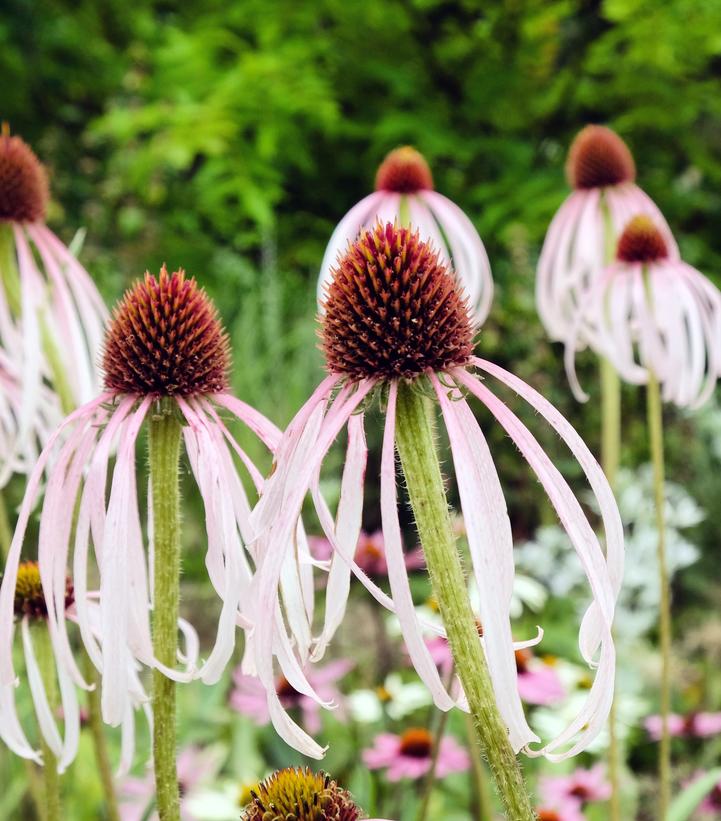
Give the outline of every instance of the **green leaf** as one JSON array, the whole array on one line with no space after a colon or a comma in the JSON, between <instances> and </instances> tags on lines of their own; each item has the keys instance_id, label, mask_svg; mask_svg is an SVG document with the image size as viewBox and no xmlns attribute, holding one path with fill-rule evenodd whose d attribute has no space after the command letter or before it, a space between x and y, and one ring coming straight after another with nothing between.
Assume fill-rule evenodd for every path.
<instances>
[{"instance_id":1,"label":"green leaf","mask_svg":"<svg viewBox=\"0 0 721 821\"><path fill-rule=\"evenodd\" d=\"M668 816L668 821L686 821L704 798L721 779L721 766L710 771L684 789L676 798L671 805Z\"/></svg>"}]
</instances>

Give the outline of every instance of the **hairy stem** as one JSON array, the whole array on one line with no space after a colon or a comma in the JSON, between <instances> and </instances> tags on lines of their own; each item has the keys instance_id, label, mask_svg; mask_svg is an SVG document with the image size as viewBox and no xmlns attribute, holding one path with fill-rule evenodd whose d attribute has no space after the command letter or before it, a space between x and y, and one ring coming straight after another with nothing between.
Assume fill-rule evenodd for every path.
<instances>
[{"instance_id":1,"label":"hairy stem","mask_svg":"<svg viewBox=\"0 0 721 821\"><path fill-rule=\"evenodd\" d=\"M433 589L448 636L456 668L473 715L475 731L488 762L508 818L512 821L532 821L536 817L530 802L519 764L508 739L508 730L499 713L485 657L482 651L475 619L467 596L464 576L452 529L444 487L430 420L423 398L402 380L399 384L396 435L397 446L419 535L423 547Z\"/></svg>"},{"instance_id":2,"label":"hairy stem","mask_svg":"<svg viewBox=\"0 0 721 821\"><path fill-rule=\"evenodd\" d=\"M647 390L647 413L653 473L654 498L657 532L657 555L660 590L659 619L659 633L661 656L660 700L661 732L659 747L659 820L664 821L667 815L671 793L671 742L668 725L671 698L670 679L671 631L670 589L666 555L665 530L665 507L664 488L665 476L662 407L659 382L654 373L649 371Z\"/></svg>"},{"instance_id":3,"label":"hairy stem","mask_svg":"<svg viewBox=\"0 0 721 821\"><path fill-rule=\"evenodd\" d=\"M154 568L153 649L158 660L169 667L175 664L177 652L177 625L179 606L180 557L180 505L179 466L181 435L181 426L173 412L173 404L168 400L163 400L157 413L150 419L149 454L153 512L155 561ZM175 683L158 670L153 670L152 684L153 730L153 749L157 807L160 821L179 821L179 792L176 761L176 703Z\"/></svg>"},{"instance_id":4,"label":"hairy stem","mask_svg":"<svg viewBox=\"0 0 721 821\"><path fill-rule=\"evenodd\" d=\"M54 655L47 627L44 621L33 626L33 643L40 671L51 711L55 711L58 706L58 692L54 666ZM57 760L41 733L41 750L43 761L44 808L46 821L59 821L63 818L61 808L60 778L57 767Z\"/></svg>"}]
</instances>

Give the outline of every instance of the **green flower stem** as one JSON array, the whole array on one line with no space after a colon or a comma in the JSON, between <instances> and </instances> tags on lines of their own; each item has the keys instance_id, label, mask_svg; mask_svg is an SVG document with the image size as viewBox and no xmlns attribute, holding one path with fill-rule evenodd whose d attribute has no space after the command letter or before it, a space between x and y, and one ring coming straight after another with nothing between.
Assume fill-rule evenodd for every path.
<instances>
[{"instance_id":1,"label":"green flower stem","mask_svg":"<svg viewBox=\"0 0 721 821\"><path fill-rule=\"evenodd\" d=\"M32 626L34 649L51 711L54 713L58 706L58 692L54 666L54 655L46 622L40 622ZM61 821L60 777L57 770L57 759L41 735L41 749L43 760L43 772L45 815L46 821Z\"/></svg>"},{"instance_id":2,"label":"green flower stem","mask_svg":"<svg viewBox=\"0 0 721 821\"><path fill-rule=\"evenodd\" d=\"M659 748L659 820L663 821L667 816L671 793L671 742L668 725L671 698L670 681L671 633L670 588L666 556L664 483L665 477L662 406L659 382L654 373L649 371L647 390L647 414L653 473L654 499L658 540L657 549L660 589L659 633L661 656L660 711L662 724Z\"/></svg>"},{"instance_id":3,"label":"green flower stem","mask_svg":"<svg viewBox=\"0 0 721 821\"><path fill-rule=\"evenodd\" d=\"M399 207L399 222L401 227L410 228L410 206L407 194L402 194L400 198Z\"/></svg>"},{"instance_id":4,"label":"green flower stem","mask_svg":"<svg viewBox=\"0 0 721 821\"><path fill-rule=\"evenodd\" d=\"M433 589L448 636L455 664L469 704L480 746L487 758L508 818L512 821L532 821L536 817L530 802L519 764L508 739L508 730L499 713L486 661L479 640L476 622L466 592L466 585L459 555L455 544L439 462L434 443L433 430L423 397L407 383L400 381L398 390L396 442Z\"/></svg>"},{"instance_id":5,"label":"green flower stem","mask_svg":"<svg viewBox=\"0 0 721 821\"><path fill-rule=\"evenodd\" d=\"M163 663L171 667L175 664L177 652L177 625L179 606L180 557L180 505L179 466L181 435L181 426L175 415L172 400L164 399L150 422L149 453L154 529L154 547L155 551L154 574L153 643L155 655ZM176 762L176 718L175 683L158 670L153 670L152 703L154 720L153 727L153 750L158 814L161 821L179 821L179 793Z\"/></svg>"},{"instance_id":6,"label":"green flower stem","mask_svg":"<svg viewBox=\"0 0 721 821\"><path fill-rule=\"evenodd\" d=\"M12 316L19 316L21 312L21 291L13 229L9 223L0 224L0 278Z\"/></svg>"},{"instance_id":7,"label":"green flower stem","mask_svg":"<svg viewBox=\"0 0 721 821\"><path fill-rule=\"evenodd\" d=\"M112 769L110 762L102 721L99 689L98 688L99 678L90 658L85 654L85 668L86 678L89 683L97 685L87 693L88 721L94 744L96 756L96 763L105 797L105 813L108 821L120 821L118 805Z\"/></svg>"},{"instance_id":8,"label":"green flower stem","mask_svg":"<svg viewBox=\"0 0 721 821\"><path fill-rule=\"evenodd\" d=\"M417 821L425 821L430 807L430 801L436 779L436 773L442 740L445 732L449 715L449 711L441 711L435 730L431 763L425 782L423 799L417 817ZM446 682L447 689L451 687L455 674L454 664L452 664Z\"/></svg>"},{"instance_id":9,"label":"green flower stem","mask_svg":"<svg viewBox=\"0 0 721 821\"><path fill-rule=\"evenodd\" d=\"M67 370L62 356L43 316L40 314L39 319L42 344L51 372L53 389L59 398L63 414L68 415L76 409L75 401L67 374Z\"/></svg>"},{"instance_id":10,"label":"green flower stem","mask_svg":"<svg viewBox=\"0 0 721 821\"><path fill-rule=\"evenodd\" d=\"M7 557L12 539L12 533L5 500L5 494L0 489L0 558L3 567Z\"/></svg>"},{"instance_id":11,"label":"green flower stem","mask_svg":"<svg viewBox=\"0 0 721 821\"><path fill-rule=\"evenodd\" d=\"M493 821L493 805L482 757L482 753L475 730L473 719L471 715L464 713L466 729L471 757L474 796L478 821Z\"/></svg>"},{"instance_id":12,"label":"green flower stem","mask_svg":"<svg viewBox=\"0 0 721 821\"><path fill-rule=\"evenodd\" d=\"M618 468L620 463L621 433L621 397L619 376L612 364L604 357L600 357L601 399L602 404L601 423L601 459L602 467L612 491L615 491ZM621 798L620 775L622 757L618 735L617 698L615 685L609 716L609 758L608 763L611 792L609 807L609 821L621 821ZM604 262L609 265L615 257L617 239L605 194L602 194L601 206L604 228Z\"/></svg>"},{"instance_id":13,"label":"green flower stem","mask_svg":"<svg viewBox=\"0 0 721 821\"><path fill-rule=\"evenodd\" d=\"M605 358L600 358L601 400L601 465L611 488L615 491L620 458L621 434L621 402L620 379L613 365ZM614 691L609 717L609 752L608 763L611 792L609 807L609 821L621 821L620 784L621 754L618 732L617 699Z\"/></svg>"}]
</instances>

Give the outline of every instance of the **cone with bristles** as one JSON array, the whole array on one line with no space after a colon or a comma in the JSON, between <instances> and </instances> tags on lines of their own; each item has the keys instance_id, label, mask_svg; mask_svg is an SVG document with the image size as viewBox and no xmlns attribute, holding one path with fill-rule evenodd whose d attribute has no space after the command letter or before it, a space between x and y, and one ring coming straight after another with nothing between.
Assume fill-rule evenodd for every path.
<instances>
[{"instance_id":1,"label":"cone with bristles","mask_svg":"<svg viewBox=\"0 0 721 821\"><path fill-rule=\"evenodd\" d=\"M35 222L44 218L49 198L49 192L47 176L44 168L31 148L19 137L10 135L7 124L3 124L0 136L0 221L5 221L18 223Z\"/></svg>"},{"instance_id":2,"label":"cone with bristles","mask_svg":"<svg viewBox=\"0 0 721 821\"><path fill-rule=\"evenodd\" d=\"M409 728L401 735L399 751L402 755L414 758L426 759L431 756L433 749L433 738L430 732L424 728Z\"/></svg>"},{"instance_id":3,"label":"cone with bristles","mask_svg":"<svg viewBox=\"0 0 721 821\"><path fill-rule=\"evenodd\" d=\"M624 141L613 131L607 127L596 125L589 125L582 129L575 138L570 149L567 164L567 173L570 184L577 189L601 188L627 182L632 182L635 178L635 164L630 151Z\"/></svg>"},{"instance_id":4,"label":"cone with bristles","mask_svg":"<svg viewBox=\"0 0 721 821\"><path fill-rule=\"evenodd\" d=\"M629 221L622 233L617 246L617 258L621 261L629 263L639 262L648 263L668 258L668 250L667 245L660 231L653 221L647 215L637 215Z\"/></svg>"},{"instance_id":5,"label":"cone with bristles","mask_svg":"<svg viewBox=\"0 0 721 821\"><path fill-rule=\"evenodd\" d=\"M194 278L187 279L182 269L170 274L163 265L158 278L148 273L129 290L116 308L106 336L103 364L106 388L117 393L156 397L206 395L227 391L229 385L230 347L216 309L203 289L199 288Z\"/></svg>"},{"instance_id":6,"label":"cone with bristles","mask_svg":"<svg viewBox=\"0 0 721 821\"><path fill-rule=\"evenodd\" d=\"M46 620L48 615L47 607L40 576L39 565L34 561L25 561L18 566L14 603L14 611L17 618L28 617L33 620ZM72 604L74 599L72 583L67 579L66 584L66 592L65 605L66 611Z\"/></svg>"},{"instance_id":7,"label":"cone with bristles","mask_svg":"<svg viewBox=\"0 0 721 821\"><path fill-rule=\"evenodd\" d=\"M429 166L423 155L412 146L402 146L390 152L379 167L376 176L375 187L377 191L387 191L405 194L410 194L425 190L430 190L434 189L432 173Z\"/></svg>"},{"instance_id":8,"label":"cone with bristles","mask_svg":"<svg viewBox=\"0 0 721 821\"><path fill-rule=\"evenodd\" d=\"M280 769L260 783L256 789L251 791L252 799L241 817L241 821L356 821L361 818L361 812L349 793L343 789L326 773L314 773L308 768L299 768Z\"/></svg>"},{"instance_id":9,"label":"cone with bristles","mask_svg":"<svg viewBox=\"0 0 721 821\"><path fill-rule=\"evenodd\" d=\"M467 362L472 353L473 329L468 306L454 277L439 260L438 254L430 243L421 241L418 233L389 223L385 225L378 223L372 230L364 231L339 260L324 303L321 330L322 347L330 371L356 379L371 378L414 378L428 371L438 371Z\"/></svg>"}]
</instances>

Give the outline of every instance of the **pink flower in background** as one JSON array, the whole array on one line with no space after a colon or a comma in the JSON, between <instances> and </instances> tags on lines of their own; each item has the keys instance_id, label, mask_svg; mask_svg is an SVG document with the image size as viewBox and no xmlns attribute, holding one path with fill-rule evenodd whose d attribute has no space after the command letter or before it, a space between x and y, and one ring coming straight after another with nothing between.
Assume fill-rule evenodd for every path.
<instances>
[{"instance_id":1,"label":"pink flower in background","mask_svg":"<svg viewBox=\"0 0 721 821\"><path fill-rule=\"evenodd\" d=\"M404 778L415 779L421 778L430 770L433 754L433 737L425 728L410 728L401 735L383 733L376 736L372 747L363 751L362 758L368 769L387 769L386 776L389 781L395 782ZM450 736L446 736L441 741L436 768L437 777L442 778L449 774L467 771L470 766L469 753Z\"/></svg>"},{"instance_id":2,"label":"pink flower in background","mask_svg":"<svg viewBox=\"0 0 721 821\"><path fill-rule=\"evenodd\" d=\"M583 659L596 669L595 679L574 721L536 754L564 758L584 750L603 728L612 700L615 659L611 625L623 569L623 530L615 499L598 464L569 422L537 391L496 364L473 355L474 326L461 291L433 248L410 229L380 223L362 234L334 269L321 320L321 336L328 374L288 426L278 446L275 465L252 516L258 561L248 594L242 598L243 615L253 626L253 665L265 688L277 733L306 755L321 757L324 750L283 711L275 687L275 668L284 658L278 622L266 617L281 607L285 563L294 557L293 543L305 497L310 494L326 537L333 544L323 628L310 660L319 659L343 619L352 571L379 603L396 614L411 661L439 708L447 711L460 702L447 690L425 640L429 626L415 608L402 546L397 494L396 409L411 384L427 390L438 403L449 442L467 534L472 571L479 594L479 618L484 627L483 645L497 702L515 752L539 740L527 722L519 692L511 616L514 577L513 536L502 485L489 447L468 400L475 397L510 436L545 489L579 557L592 592L592 602L581 625L579 643ZM373 395L381 396L385 422L380 471L381 518L390 597L352 560L360 532L368 451L365 439L365 409ZM529 403L559 434L581 466L602 511L605 551L570 486L523 421L491 390L489 376ZM348 434L338 507L334 516L319 493L318 480L327 452L343 430ZM298 679L294 687L310 696L314 692L307 680Z\"/></svg>"},{"instance_id":3,"label":"pink flower in background","mask_svg":"<svg viewBox=\"0 0 721 821\"><path fill-rule=\"evenodd\" d=\"M372 228L377 221L395 223L404 226L411 224L419 231L422 240L432 243L439 251L442 262L453 270L467 298L475 320L480 324L486 319L492 302L493 284L489 261L482 241L470 220L456 204L434 190L432 174L424 157L412 147L404 146L389 153L379 168L376 177L376 190L351 208L335 229L324 254L318 286L318 299L321 305L339 255L345 252L349 243L354 242L361 231Z\"/></svg>"},{"instance_id":4,"label":"pink flower in background","mask_svg":"<svg viewBox=\"0 0 721 821\"><path fill-rule=\"evenodd\" d=\"M539 783L539 791L543 805L553 806L555 802L563 802L569 799L578 801L582 804L590 802L607 801L611 796L611 786L606 777L606 769L604 764L598 764L589 769L580 768L565 776L541 777Z\"/></svg>"},{"instance_id":5,"label":"pink flower in background","mask_svg":"<svg viewBox=\"0 0 721 821\"><path fill-rule=\"evenodd\" d=\"M684 716L676 714L668 714L668 728L671 736L682 737L693 737L700 738L712 736L721 733L721 713L697 712ZM661 739L662 721L661 715L654 715L647 718L643 723L652 740L657 741Z\"/></svg>"},{"instance_id":6,"label":"pink flower in background","mask_svg":"<svg viewBox=\"0 0 721 821\"><path fill-rule=\"evenodd\" d=\"M180 816L183 821L196 821L197 816L190 812L188 806L197 791L211 782L219 772L222 767L224 752L216 748L201 749L195 746L189 746L180 751L177 758L177 770L180 795ZM157 812L147 813L155 797L155 783L152 768L142 777L126 777L118 782L117 789L121 821L159 821Z\"/></svg>"},{"instance_id":7,"label":"pink flower in background","mask_svg":"<svg viewBox=\"0 0 721 821\"><path fill-rule=\"evenodd\" d=\"M518 687L521 698L527 703L535 705L548 705L565 699L566 691L555 669L534 656L529 649L521 649L515 651L518 680Z\"/></svg>"},{"instance_id":8,"label":"pink flower in background","mask_svg":"<svg viewBox=\"0 0 721 821\"><path fill-rule=\"evenodd\" d=\"M580 801L572 798L565 798L542 804L536 810L538 821L585 821L585 817L582 811Z\"/></svg>"},{"instance_id":9,"label":"pink flower in background","mask_svg":"<svg viewBox=\"0 0 721 821\"><path fill-rule=\"evenodd\" d=\"M388 567L385 555L385 544L382 531L378 530L371 533L361 531L359 537L354 558L358 566L370 577L377 578L388 575ZM327 560L332 558L333 550L331 542L326 537L308 536L308 542L312 555L319 560ZM420 569L426 566L422 550L419 546L411 551L405 553L405 565L408 570Z\"/></svg>"},{"instance_id":10,"label":"pink flower in background","mask_svg":"<svg viewBox=\"0 0 721 821\"><path fill-rule=\"evenodd\" d=\"M579 304L574 321L566 337L565 359L566 369L574 394L582 402L588 398L578 383L575 372L575 353L586 346L610 361L622 379L633 384L646 384L651 371L661 384L663 399L682 407L698 407L711 396L721 369L721 292L701 273L682 261L670 246L661 226L646 215L635 215L625 226L617 245L615 260L598 275Z\"/></svg>"},{"instance_id":11,"label":"pink flower in background","mask_svg":"<svg viewBox=\"0 0 721 821\"><path fill-rule=\"evenodd\" d=\"M270 723L271 719L265 689L257 677L244 674L240 666L233 673L234 687L230 696L230 705L239 712L247 716L260 726ZM335 715L339 718L343 718L345 714L342 695L336 684L353 666L352 662L340 659L329 663L321 667L308 669L307 679L317 694L324 702L337 705ZM303 725L308 732L316 734L321 728L320 707L317 701L295 690L284 676L276 680L276 690L282 706L287 710L297 708L301 711Z\"/></svg>"},{"instance_id":12,"label":"pink flower in background","mask_svg":"<svg viewBox=\"0 0 721 821\"><path fill-rule=\"evenodd\" d=\"M590 125L579 131L570 149L567 165L567 175L574 190L561 206L551 222L539 260L536 283L536 296L538 312L548 334L554 341L565 341L572 326L576 311L583 296L601 273L625 224L636 213L648 214L658 225L672 257L678 259L678 250L670 230L656 205L635 183L635 165L628 147L616 133L604 126Z\"/></svg>"}]
</instances>

